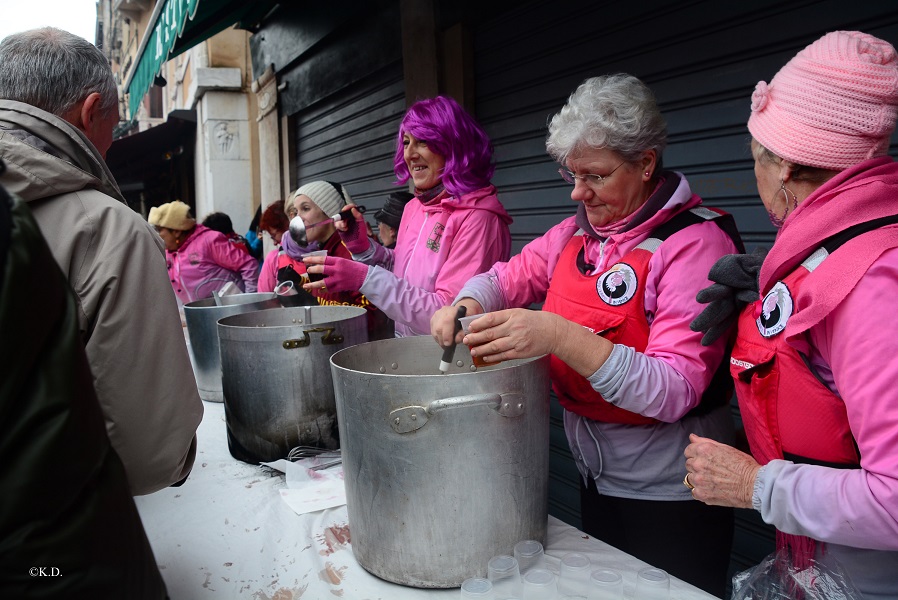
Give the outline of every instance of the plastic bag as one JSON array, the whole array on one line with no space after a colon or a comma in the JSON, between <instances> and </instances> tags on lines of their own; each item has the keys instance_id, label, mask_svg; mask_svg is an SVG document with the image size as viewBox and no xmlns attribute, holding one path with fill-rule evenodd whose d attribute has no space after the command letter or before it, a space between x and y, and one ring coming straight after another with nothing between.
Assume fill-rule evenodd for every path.
<instances>
[{"instance_id":1,"label":"plastic bag","mask_svg":"<svg viewBox=\"0 0 898 600\"><path fill-rule=\"evenodd\" d=\"M734 575L732 600L862 600L861 594L851 582L847 574L836 566L825 565L811 558L809 567L799 570L793 563L790 552L785 548L769 555L754 567Z\"/></svg>"}]
</instances>

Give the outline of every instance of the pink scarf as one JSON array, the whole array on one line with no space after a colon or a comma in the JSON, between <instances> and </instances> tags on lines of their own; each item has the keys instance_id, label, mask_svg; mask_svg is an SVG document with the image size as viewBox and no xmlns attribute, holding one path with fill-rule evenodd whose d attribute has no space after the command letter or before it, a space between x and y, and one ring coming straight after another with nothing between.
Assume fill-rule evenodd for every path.
<instances>
[{"instance_id":1,"label":"pink scarf","mask_svg":"<svg viewBox=\"0 0 898 600\"><path fill-rule=\"evenodd\" d=\"M793 271L828 238L852 226L879 218L898 214L898 164L889 157L880 157L862 162L841 172L807 197L787 219L761 269L759 280L762 298L775 283ZM898 226L887 226L847 242L840 251L822 263L815 273L815 279L831 282L831 285L816 285L815 289L822 292L813 298L799 298L786 332L789 337L798 335L816 324L847 296L874 261L887 249L898 246Z\"/></svg>"}]
</instances>

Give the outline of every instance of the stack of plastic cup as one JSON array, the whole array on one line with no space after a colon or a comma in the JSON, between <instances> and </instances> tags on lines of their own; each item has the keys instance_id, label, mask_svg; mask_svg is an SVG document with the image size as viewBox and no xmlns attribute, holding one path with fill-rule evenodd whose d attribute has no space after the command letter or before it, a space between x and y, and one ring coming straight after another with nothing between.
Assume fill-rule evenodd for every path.
<instances>
[{"instance_id":1,"label":"stack of plastic cup","mask_svg":"<svg viewBox=\"0 0 898 600\"><path fill-rule=\"evenodd\" d=\"M488 579L492 582L494 594L496 600L502 600L519 599L522 593L521 584L521 578L518 563L514 557L505 555L500 555L492 558L488 564Z\"/></svg>"},{"instance_id":2,"label":"stack of plastic cup","mask_svg":"<svg viewBox=\"0 0 898 600\"><path fill-rule=\"evenodd\" d=\"M642 600L669 600L669 576L664 570L652 567L641 569L637 574L636 597Z\"/></svg>"},{"instance_id":3,"label":"stack of plastic cup","mask_svg":"<svg viewBox=\"0 0 898 600\"><path fill-rule=\"evenodd\" d=\"M590 576L589 583L588 600L620 600L623 596L623 579L620 572L612 569L603 568L593 571Z\"/></svg>"},{"instance_id":4,"label":"stack of plastic cup","mask_svg":"<svg viewBox=\"0 0 898 600\"><path fill-rule=\"evenodd\" d=\"M469 578L464 581L461 586L460 593L463 600L475 599L480 600L495 600L492 583L488 579L480 578Z\"/></svg>"},{"instance_id":5,"label":"stack of plastic cup","mask_svg":"<svg viewBox=\"0 0 898 600\"><path fill-rule=\"evenodd\" d=\"M533 540L524 540L516 544L514 548L514 557L518 562L520 573L522 577L531 569L541 567L544 562L544 550L542 545L539 541Z\"/></svg>"},{"instance_id":6,"label":"stack of plastic cup","mask_svg":"<svg viewBox=\"0 0 898 600\"><path fill-rule=\"evenodd\" d=\"M525 573L522 577L522 582L523 600L555 600L557 592L556 576L548 570L537 568L532 568Z\"/></svg>"},{"instance_id":7,"label":"stack of plastic cup","mask_svg":"<svg viewBox=\"0 0 898 600\"><path fill-rule=\"evenodd\" d=\"M560 598L567 600L586 600L591 566L589 558L581 553L569 553L562 557L559 567L558 591Z\"/></svg>"}]
</instances>

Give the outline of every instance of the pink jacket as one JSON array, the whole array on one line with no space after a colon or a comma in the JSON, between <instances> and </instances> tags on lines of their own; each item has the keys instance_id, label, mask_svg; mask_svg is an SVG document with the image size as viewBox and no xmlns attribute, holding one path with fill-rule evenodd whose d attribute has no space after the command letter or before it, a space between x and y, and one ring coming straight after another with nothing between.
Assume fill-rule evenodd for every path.
<instances>
[{"instance_id":1,"label":"pink jacket","mask_svg":"<svg viewBox=\"0 0 898 600\"><path fill-rule=\"evenodd\" d=\"M710 284L707 274L717 258L736 251L733 241L712 221L692 226L669 237L651 257L645 288L645 312L651 328L645 353L637 353L631 369L624 377L614 404L632 412L667 422L677 421L699 403L725 351L725 338L707 347L700 345L701 334L689 330L689 324L705 307L695 301L695 293ZM477 299L486 311L528 306L543 302L557 262L566 243L579 229L574 217L570 217L524 247L521 253L506 263L501 263L467 284L458 297L468 296ZM652 230L680 212L700 205L701 199L692 193L685 178L680 176L679 184L664 206L647 220L628 231L610 235L604 242L583 234L586 262L595 266L595 270L604 271L648 237Z\"/></svg>"},{"instance_id":2,"label":"pink jacket","mask_svg":"<svg viewBox=\"0 0 898 600\"><path fill-rule=\"evenodd\" d=\"M245 251L233 244L221 233L198 224L175 253L166 250L167 265L171 283L179 300L184 304L201 299L211 297L213 291L219 290L228 282L234 282L243 292L255 292L257 285L257 261Z\"/></svg>"},{"instance_id":3,"label":"pink jacket","mask_svg":"<svg viewBox=\"0 0 898 600\"><path fill-rule=\"evenodd\" d=\"M369 253L353 256L355 260L376 266L372 268L360 290L371 302L395 321L397 337L429 334L432 314L452 301L465 282L476 274L484 272L496 262L508 260L511 248L509 225L512 220L496 196L496 188L491 185L457 198L447 198L432 205L424 205L416 198L406 205L397 234L398 240L394 251L374 243Z\"/></svg>"}]
</instances>

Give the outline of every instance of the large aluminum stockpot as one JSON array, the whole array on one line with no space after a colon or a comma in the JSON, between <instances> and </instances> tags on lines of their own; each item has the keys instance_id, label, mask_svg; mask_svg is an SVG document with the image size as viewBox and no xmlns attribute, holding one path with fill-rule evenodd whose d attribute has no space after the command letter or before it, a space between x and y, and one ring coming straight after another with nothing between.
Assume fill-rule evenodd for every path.
<instances>
[{"instance_id":1,"label":"large aluminum stockpot","mask_svg":"<svg viewBox=\"0 0 898 600\"><path fill-rule=\"evenodd\" d=\"M189 337L195 375L200 395L205 401L223 402L221 367L217 322L222 318L238 314L279 307L282 306L273 292L271 293L248 293L228 295L220 297L221 305L217 305L213 297L184 304L184 313Z\"/></svg>"},{"instance_id":2,"label":"large aluminum stockpot","mask_svg":"<svg viewBox=\"0 0 898 600\"><path fill-rule=\"evenodd\" d=\"M427 588L458 587L468 577L485 574L487 561L494 555L511 553L515 544L522 539L546 541L549 446L549 357L509 361L494 366L473 368L469 351L459 344L449 373L440 376L438 369L442 352L429 335L372 342L337 352L331 358L343 459L349 521L354 555L363 568L381 578L405 585Z\"/></svg>"},{"instance_id":3,"label":"large aluminum stockpot","mask_svg":"<svg viewBox=\"0 0 898 600\"><path fill-rule=\"evenodd\" d=\"M335 449L340 446L333 386L328 360L334 352L368 341L366 309L341 305L271 309L232 316L220 320L218 325L221 351L223 392L229 449L234 458L251 463L285 458L291 449L301 445Z\"/></svg>"}]
</instances>

